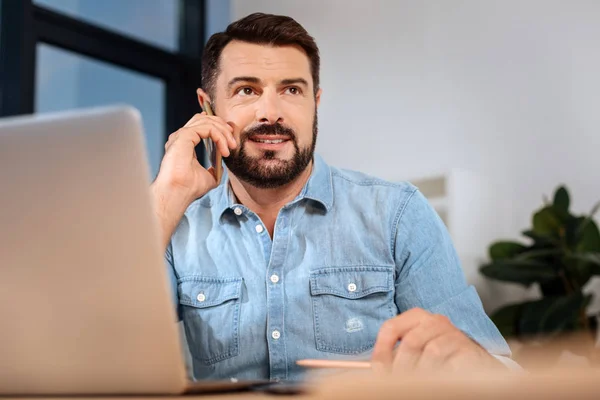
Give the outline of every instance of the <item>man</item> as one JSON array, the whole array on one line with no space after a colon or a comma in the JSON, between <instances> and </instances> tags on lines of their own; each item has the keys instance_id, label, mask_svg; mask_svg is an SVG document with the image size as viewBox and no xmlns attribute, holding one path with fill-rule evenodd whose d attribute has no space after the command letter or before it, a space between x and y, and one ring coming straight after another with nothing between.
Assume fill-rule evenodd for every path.
<instances>
[{"instance_id":1,"label":"man","mask_svg":"<svg viewBox=\"0 0 600 400\"><path fill-rule=\"evenodd\" d=\"M159 173L152 187L180 316L184 324L196 379L299 379L303 372L295 363L302 358L371 358L375 367L396 373L417 370L503 367L495 356L510 356L507 344L484 312L474 288L467 286L446 228L419 191L409 184L394 184L361 174L332 168L314 153L317 136L317 110L322 92L319 83L319 51L313 39L293 18L256 13L231 24L224 33L212 35L203 54L203 90L198 90L199 102L209 101L216 115L197 114L169 138ZM218 186L211 170L205 170L195 158L194 147L204 138L212 138L225 160L227 172Z\"/></svg>"}]
</instances>

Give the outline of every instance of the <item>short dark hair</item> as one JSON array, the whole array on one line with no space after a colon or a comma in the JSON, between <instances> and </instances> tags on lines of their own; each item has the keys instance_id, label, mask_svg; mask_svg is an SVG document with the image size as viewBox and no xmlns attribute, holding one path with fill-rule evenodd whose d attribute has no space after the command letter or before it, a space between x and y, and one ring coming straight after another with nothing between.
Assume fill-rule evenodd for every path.
<instances>
[{"instance_id":1,"label":"short dark hair","mask_svg":"<svg viewBox=\"0 0 600 400\"><path fill-rule=\"evenodd\" d=\"M274 46L296 45L302 48L309 58L315 96L319 87L319 79L320 59L318 47L313 37L297 22L291 17L261 13L254 13L230 24L224 32L213 34L208 41L205 47L202 58L202 84L205 91L213 98L216 80L219 73L219 64L221 53L228 43L234 40L256 44L264 44Z\"/></svg>"}]
</instances>

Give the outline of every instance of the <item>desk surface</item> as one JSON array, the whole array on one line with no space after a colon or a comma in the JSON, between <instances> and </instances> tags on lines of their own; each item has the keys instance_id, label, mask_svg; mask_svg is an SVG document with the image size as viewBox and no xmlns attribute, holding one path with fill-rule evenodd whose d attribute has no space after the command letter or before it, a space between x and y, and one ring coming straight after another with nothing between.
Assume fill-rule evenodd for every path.
<instances>
[{"instance_id":1,"label":"desk surface","mask_svg":"<svg viewBox=\"0 0 600 400\"><path fill-rule=\"evenodd\" d=\"M170 396L169 399L233 400L246 399L268 399L285 398L318 400L325 399L350 399L371 400L375 399L414 400L424 399L465 400L471 399L520 400L545 399L549 400L568 399L600 399L600 370L588 368L546 371L531 373L496 373L484 375L474 373L450 376L392 377L383 377L370 374L345 375L337 379L333 377L315 386L315 391L309 394L290 396L280 396L266 393L244 392L190 396ZM144 399L155 400L162 397L137 396L120 397L93 397L94 400L108 399L115 400L135 400ZM64 400L82 400L86 397L68 397ZM57 400L57 396L48 399ZM44 399L37 396L36 400Z\"/></svg>"},{"instance_id":2,"label":"desk surface","mask_svg":"<svg viewBox=\"0 0 600 400\"><path fill-rule=\"evenodd\" d=\"M290 398L290 396L276 396L259 393L237 392L238 393L222 394L200 395L172 396L168 396L164 397L160 396L142 396L112 397L67 397L63 398L59 397L51 397L47 398L41 397L35 397L34 400L91 400L89 399L98 400L147 400L170 399L174 400L178 399L189 400L197 399L202 400L238 400L242 399L265 400L267 399L272 400L277 397ZM291 396L295 399L305 398L303 396ZM18 399L23 399L23 397L19 397Z\"/></svg>"}]
</instances>

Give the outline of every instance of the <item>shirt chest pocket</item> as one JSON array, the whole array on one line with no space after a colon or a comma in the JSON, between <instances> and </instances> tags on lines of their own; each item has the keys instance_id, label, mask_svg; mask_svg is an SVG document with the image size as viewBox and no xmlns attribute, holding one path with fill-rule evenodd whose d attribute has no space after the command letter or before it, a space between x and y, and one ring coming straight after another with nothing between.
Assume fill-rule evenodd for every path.
<instances>
[{"instance_id":1,"label":"shirt chest pocket","mask_svg":"<svg viewBox=\"0 0 600 400\"><path fill-rule=\"evenodd\" d=\"M178 285L179 299L184 326L191 355L203 364L208 365L239 355L239 324L242 283L242 278L223 278L194 276L180 279Z\"/></svg>"},{"instance_id":2,"label":"shirt chest pocket","mask_svg":"<svg viewBox=\"0 0 600 400\"><path fill-rule=\"evenodd\" d=\"M316 341L317 350L335 353L348 354L355 354L367 351L373 347L380 327L384 321L396 315L397 309L394 300L394 289L393 269L385 267L342 267L322 269L310 272L310 290L312 299Z\"/></svg>"}]
</instances>

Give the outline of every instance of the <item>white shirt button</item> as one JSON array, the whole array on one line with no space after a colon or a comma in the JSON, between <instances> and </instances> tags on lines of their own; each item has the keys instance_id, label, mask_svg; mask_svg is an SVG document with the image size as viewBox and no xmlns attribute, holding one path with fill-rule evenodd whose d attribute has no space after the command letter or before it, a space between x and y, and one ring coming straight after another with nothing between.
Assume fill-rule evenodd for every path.
<instances>
[{"instance_id":1,"label":"white shirt button","mask_svg":"<svg viewBox=\"0 0 600 400\"><path fill-rule=\"evenodd\" d=\"M278 275L274 274L272 275L271 275L270 279L272 283L278 283L279 279Z\"/></svg>"},{"instance_id":2,"label":"white shirt button","mask_svg":"<svg viewBox=\"0 0 600 400\"><path fill-rule=\"evenodd\" d=\"M206 300L206 296L202 293L201 293L197 295L197 300L200 302L204 302Z\"/></svg>"},{"instance_id":3,"label":"white shirt button","mask_svg":"<svg viewBox=\"0 0 600 400\"><path fill-rule=\"evenodd\" d=\"M355 292L357 289L357 287L355 283L350 283L347 288L349 292Z\"/></svg>"},{"instance_id":4,"label":"white shirt button","mask_svg":"<svg viewBox=\"0 0 600 400\"><path fill-rule=\"evenodd\" d=\"M280 338L281 335L279 331L278 330L274 330L272 333L272 338L276 340Z\"/></svg>"},{"instance_id":5,"label":"white shirt button","mask_svg":"<svg viewBox=\"0 0 600 400\"><path fill-rule=\"evenodd\" d=\"M240 207L236 207L235 209L234 207L234 213L238 216L242 215L243 212L241 208Z\"/></svg>"},{"instance_id":6,"label":"white shirt button","mask_svg":"<svg viewBox=\"0 0 600 400\"><path fill-rule=\"evenodd\" d=\"M255 228L257 233L262 233L264 229L262 225L259 224L258 226L257 224Z\"/></svg>"}]
</instances>

